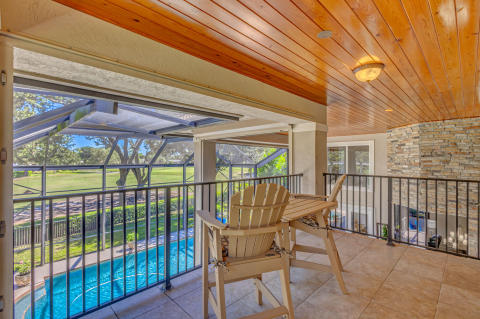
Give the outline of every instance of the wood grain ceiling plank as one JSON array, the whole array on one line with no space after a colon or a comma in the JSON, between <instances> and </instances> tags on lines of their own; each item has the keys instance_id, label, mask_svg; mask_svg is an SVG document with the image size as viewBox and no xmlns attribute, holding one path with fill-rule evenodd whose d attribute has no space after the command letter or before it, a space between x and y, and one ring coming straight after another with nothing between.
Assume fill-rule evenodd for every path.
<instances>
[{"instance_id":1,"label":"wood grain ceiling plank","mask_svg":"<svg viewBox=\"0 0 480 319\"><path fill-rule=\"evenodd\" d=\"M379 43L386 53L395 64L395 65L400 66L399 70L409 82L428 108L429 117L433 119L438 119L439 108L435 104L431 96L425 87L421 79L415 71L387 24L375 5L371 0L346 0L349 5L372 35L374 35Z\"/></svg>"},{"instance_id":2,"label":"wood grain ceiling plank","mask_svg":"<svg viewBox=\"0 0 480 319\"><path fill-rule=\"evenodd\" d=\"M439 110L439 115L440 119L446 119L450 117L444 94L441 90L426 60L406 14L400 1L380 0L373 0L378 10L386 22L402 50L417 74L418 74L431 96Z\"/></svg>"},{"instance_id":3,"label":"wood grain ceiling plank","mask_svg":"<svg viewBox=\"0 0 480 319\"><path fill-rule=\"evenodd\" d=\"M350 48L350 57L349 61L341 61L346 65L349 63L356 63L357 60L351 55L354 50L357 56L366 54L347 33L336 30L343 30L334 19L324 19L324 24L318 24L298 7L290 1L284 0L266 0L272 7L293 25L309 37L327 50L331 56L336 56L331 52L347 52L344 47ZM360 82L354 77L353 72L348 68L348 74L350 78L358 84L363 84L362 87L375 88L374 93L378 98L385 96L382 92L390 90L380 81L372 82L373 86L368 83ZM335 30L331 39L319 39L315 36L324 29L331 30ZM386 100L382 110L393 106L391 100ZM398 98L394 107L402 109L404 105ZM408 113L401 112L402 116L408 116ZM339 41L334 40L337 36L340 37ZM314 14L318 18L322 14ZM341 47L339 42L343 42ZM272 18L276 21L275 17Z\"/></svg>"},{"instance_id":4,"label":"wood grain ceiling plank","mask_svg":"<svg viewBox=\"0 0 480 319\"><path fill-rule=\"evenodd\" d=\"M425 103L419 98L410 85L400 72L395 64L391 61L389 57L378 43L375 38L362 23L362 22L344 0L319 0L318 3L322 5L329 13L333 17L338 21L342 21L342 26L364 49L372 57L374 56L382 61L386 65L383 73L389 77L384 77L385 81L390 81L386 84L392 89L394 89L394 93L400 97L404 103L410 107L412 114L422 110L418 108Z\"/></svg>"},{"instance_id":5,"label":"wood grain ceiling plank","mask_svg":"<svg viewBox=\"0 0 480 319\"><path fill-rule=\"evenodd\" d=\"M314 62L321 65L322 61L317 56L313 56L311 51L300 45L297 42L293 41L291 37L281 32L278 28L278 26L274 26L265 20L266 18L253 11L249 10L249 8L241 6L238 2L227 0L215 0L215 2L229 12L235 15L256 29L268 35L272 38L286 46L293 48L293 50L302 52L302 55L311 57ZM331 55L321 47L317 45L317 50L323 58L328 57ZM332 63L340 64L339 69L349 72L349 76L352 76L351 71L347 69L343 63L337 60ZM329 69L329 73L334 71L333 69ZM333 78L339 78L337 76Z\"/></svg>"},{"instance_id":6,"label":"wood grain ceiling plank","mask_svg":"<svg viewBox=\"0 0 480 319\"><path fill-rule=\"evenodd\" d=\"M202 34L201 30L194 24L187 26L176 21L179 17L166 11L161 13L152 11L152 10L130 1L116 0L106 0L106 2L114 5L128 13L137 15L143 21L147 21L151 24L147 30L150 30L150 36L160 36L162 40L166 37L155 29L155 27L165 27L184 38L188 39L188 43L204 44L210 51L214 51L212 62L217 63L222 60L222 55L227 57L223 62L240 69L251 68L250 76L258 77L258 74L276 81L287 82L292 92L298 94L292 87L300 87L305 91L309 91L311 95L317 95L316 100L321 99L321 103L326 104L326 88L322 87L316 83L311 82L316 86L314 87L305 84L306 78L300 80L293 76L297 74L291 71L279 64L271 65L275 63L257 54L254 59L251 56L254 52L219 34L215 34L216 38L210 34ZM229 46L224 45L221 41L225 41L229 42ZM155 23L161 21L161 25Z\"/></svg>"},{"instance_id":7,"label":"wood grain ceiling plank","mask_svg":"<svg viewBox=\"0 0 480 319\"><path fill-rule=\"evenodd\" d=\"M459 116L470 117L475 116L477 108L475 97L476 93L476 78L477 56L479 37L480 5L480 1L476 0L456 0L455 2L456 18L461 59L461 64L464 105L464 112Z\"/></svg>"},{"instance_id":8,"label":"wood grain ceiling plank","mask_svg":"<svg viewBox=\"0 0 480 319\"><path fill-rule=\"evenodd\" d=\"M429 0L430 9L437 35L440 48L440 53L443 57L449 81L452 85L452 95L457 109L462 109L465 107L464 98L464 94L462 84L462 75L461 58L459 50L459 43L457 35L456 13L455 6L455 0Z\"/></svg>"},{"instance_id":9,"label":"wood grain ceiling plank","mask_svg":"<svg viewBox=\"0 0 480 319\"><path fill-rule=\"evenodd\" d=\"M152 39L170 46L208 61L222 66L290 92L323 104L326 104L326 89L321 90L312 88L307 86L299 80L283 75L278 77L271 74L279 74L279 72L273 70L248 57L250 63L242 62L245 57L232 49L228 48L222 51L214 51L206 37L199 34L197 38L198 42L186 37L179 33L171 30L174 29L178 30L184 26L175 25L174 22L166 18L160 20L162 25L154 23L140 15L135 14L107 1L97 0L92 0L87 2L80 2L73 0L58 0L57 2L67 5L73 8L109 22ZM249 64L257 65L257 67L253 67ZM231 53L233 57L227 54Z\"/></svg>"},{"instance_id":10,"label":"wood grain ceiling plank","mask_svg":"<svg viewBox=\"0 0 480 319\"><path fill-rule=\"evenodd\" d=\"M251 49L257 48L256 52L265 56L270 55L266 50L271 50L274 45L275 47L284 54L290 53L289 59L295 59L299 62L299 57L294 54L259 32L235 17L224 11L219 7L212 7L212 2L208 1L195 1L194 3L201 6L197 7L185 1L160 1L169 6L178 13L188 15L188 17L209 28L219 33L229 31L225 36L236 39L239 44L245 45ZM358 92L345 85L345 84L331 77L326 83L322 78L329 75L318 69L317 70L316 81L330 90L342 96L359 104L362 104L368 107L371 103L366 103L362 100L358 99ZM290 64L287 60L278 61L278 57L274 56L270 60ZM224 24L220 18L231 23L236 30ZM237 30L245 30L246 34L238 33ZM137 2L145 5L146 1L138 0ZM269 46L266 47L260 44L260 41ZM369 100L375 104L376 99ZM306 63L303 59L299 63ZM245 34L255 38L255 40L249 37ZM310 65L309 68L312 69L314 65ZM310 70L310 72L315 72L315 70ZM271 53L276 55L275 51ZM214 19L213 15L217 16ZM261 53L258 50L263 50Z\"/></svg>"},{"instance_id":11,"label":"wood grain ceiling plank","mask_svg":"<svg viewBox=\"0 0 480 319\"><path fill-rule=\"evenodd\" d=\"M437 33L433 21L429 7L427 2L423 0L409 0L407 1L402 1L404 11L406 14L420 46L427 63L438 84L446 102L446 105L451 116L457 116L457 107L453 98L453 94L451 90L452 84L449 79L446 70L445 62L441 54L439 54L440 50Z\"/></svg>"},{"instance_id":12,"label":"wood grain ceiling plank","mask_svg":"<svg viewBox=\"0 0 480 319\"><path fill-rule=\"evenodd\" d=\"M473 111L474 116L480 116L480 31L478 35L477 48L476 66L475 71L476 69L475 78L475 96L474 113ZM480 27L480 20L479 22L479 29Z\"/></svg>"},{"instance_id":13,"label":"wood grain ceiling plank","mask_svg":"<svg viewBox=\"0 0 480 319\"><path fill-rule=\"evenodd\" d=\"M251 11L247 13L250 17L252 12L263 18L267 21L271 21L275 23L274 28L282 32L291 39L295 39L299 44L301 40L301 45L311 52L317 51L320 47L317 43L307 36L292 23L279 14L271 7L263 1L254 0L250 1L241 0L240 2L247 6ZM222 5L225 5L227 3L231 6L237 2L229 1L221 1ZM409 113L400 113L405 116ZM232 11L236 9L239 11L235 6ZM352 76L351 72L349 70L350 76ZM382 112L384 109L382 107ZM398 102L402 103L401 101Z\"/></svg>"}]
</instances>

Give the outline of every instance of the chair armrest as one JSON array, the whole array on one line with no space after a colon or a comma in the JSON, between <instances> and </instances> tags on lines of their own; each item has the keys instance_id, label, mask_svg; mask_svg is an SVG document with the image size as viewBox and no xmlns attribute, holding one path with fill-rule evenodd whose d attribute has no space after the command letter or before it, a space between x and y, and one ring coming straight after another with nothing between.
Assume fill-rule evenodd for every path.
<instances>
[{"instance_id":1,"label":"chair armrest","mask_svg":"<svg viewBox=\"0 0 480 319\"><path fill-rule=\"evenodd\" d=\"M248 229L224 229L220 231L220 234L224 236L250 236L264 234L274 233L280 231L282 228L282 223L279 223L275 225Z\"/></svg>"},{"instance_id":2,"label":"chair armrest","mask_svg":"<svg viewBox=\"0 0 480 319\"><path fill-rule=\"evenodd\" d=\"M224 229L228 226L222 223L213 216L210 212L203 210L199 210L197 211L196 212L197 216L206 224L211 227L213 227L219 229Z\"/></svg>"},{"instance_id":3,"label":"chair armrest","mask_svg":"<svg viewBox=\"0 0 480 319\"><path fill-rule=\"evenodd\" d=\"M307 199L328 199L328 196L324 195L318 195L306 194L302 194L296 193L298 194L292 193L291 192L290 197L296 199L302 198Z\"/></svg>"}]
</instances>

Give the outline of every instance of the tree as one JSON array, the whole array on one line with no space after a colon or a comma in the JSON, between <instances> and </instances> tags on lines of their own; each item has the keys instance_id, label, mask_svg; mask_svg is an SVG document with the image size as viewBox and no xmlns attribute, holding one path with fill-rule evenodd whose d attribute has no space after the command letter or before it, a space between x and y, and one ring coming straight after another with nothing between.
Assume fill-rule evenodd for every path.
<instances>
[{"instance_id":1,"label":"tree","mask_svg":"<svg viewBox=\"0 0 480 319\"><path fill-rule=\"evenodd\" d=\"M155 150L159 148L160 142L156 140L150 140L127 138L119 139L118 143L115 143L115 138L111 137L90 137L89 139L93 140L97 146L102 146L106 149L110 149L114 146L115 159L118 163L123 165L140 164L144 164L152 158ZM134 174L137 182L137 186L141 187L146 185L148 181L148 167L144 167L140 168L119 168L119 179L116 181L117 187L121 188L125 187L127 178L130 171Z\"/></svg>"},{"instance_id":2,"label":"tree","mask_svg":"<svg viewBox=\"0 0 480 319\"><path fill-rule=\"evenodd\" d=\"M57 134L28 143L16 149L14 153L14 163L20 165L42 165L46 164L59 165L70 165L78 160L77 154L73 149L73 140L72 136ZM14 92L14 122L34 116L57 108L67 104L75 102L75 98L66 97L23 92Z\"/></svg>"},{"instance_id":3,"label":"tree","mask_svg":"<svg viewBox=\"0 0 480 319\"><path fill-rule=\"evenodd\" d=\"M269 162L263 166L257 169L257 176L267 176L284 175L288 171L286 158L287 154L286 152L279 156ZM274 153L279 149L273 148L265 148L262 153L263 159Z\"/></svg>"},{"instance_id":4,"label":"tree","mask_svg":"<svg viewBox=\"0 0 480 319\"><path fill-rule=\"evenodd\" d=\"M77 149L78 155L82 164L84 165L88 165L103 164L108 154L108 150L104 148L98 148L89 146L85 146Z\"/></svg>"}]
</instances>

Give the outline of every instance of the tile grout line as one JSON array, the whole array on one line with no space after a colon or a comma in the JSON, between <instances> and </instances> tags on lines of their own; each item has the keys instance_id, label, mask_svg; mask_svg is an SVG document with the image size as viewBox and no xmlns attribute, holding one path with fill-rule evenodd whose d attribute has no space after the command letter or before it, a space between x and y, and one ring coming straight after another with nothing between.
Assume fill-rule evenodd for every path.
<instances>
[{"instance_id":1,"label":"tile grout line","mask_svg":"<svg viewBox=\"0 0 480 319\"><path fill-rule=\"evenodd\" d=\"M189 317L187 318L192 318L188 312L179 304L172 298L168 295L165 292L165 294L170 301L171 301L180 308L182 312L186 314Z\"/></svg>"},{"instance_id":2,"label":"tile grout line","mask_svg":"<svg viewBox=\"0 0 480 319\"><path fill-rule=\"evenodd\" d=\"M408 248L408 246L407 246L398 258L388 274L386 275L384 279L378 287L374 294L373 295L370 299L368 303L360 313L358 317L356 318L360 318L365 311L371 304L380 289L381 289L385 282L393 271L398 263L405 253ZM373 242L373 240L367 247L374 243ZM386 307L389 309L391 308Z\"/></svg>"},{"instance_id":3,"label":"tile grout line","mask_svg":"<svg viewBox=\"0 0 480 319\"><path fill-rule=\"evenodd\" d=\"M448 260L450 257L451 256L447 255L443 269L442 277L442 281L441 282L438 296L437 301L435 312L435 319L438 312L438 306L440 299L440 297L446 274L447 267L448 261Z\"/></svg>"},{"instance_id":4,"label":"tile grout line","mask_svg":"<svg viewBox=\"0 0 480 319\"><path fill-rule=\"evenodd\" d=\"M307 299L324 286L328 281L329 281L336 277L333 274L332 277L326 280L316 289L303 300L295 307L293 308L297 308L301 305L306 302ZM343 263L342 266L346 266L347 265L351 262L365 250L368 248L371 243L370 243L367 245L362 249L352 258L344 265ZM314 255L313 253L312 255Z\"/></svg>"}]
</instances>

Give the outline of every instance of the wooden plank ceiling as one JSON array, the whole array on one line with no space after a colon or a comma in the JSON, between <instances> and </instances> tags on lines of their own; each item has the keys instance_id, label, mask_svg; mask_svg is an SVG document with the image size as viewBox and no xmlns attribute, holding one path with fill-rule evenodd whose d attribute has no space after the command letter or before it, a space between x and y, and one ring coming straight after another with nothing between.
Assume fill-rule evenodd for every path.
<instances>
[{"instance_id":1,"label":"wooden plank ceiling","mask_svg":"<svg viewBox=\"0 0 480 319\"><path fill-rule=\"evenodd\" d=\"M457 118L480 116L479 94L479 32L480 0L221 0L55 0L61 3L216 64L328 106L329 136L383 132L389 128L420 122ZM360 63L369 60L379 60L386 65L379 78L369 83L358 82L351 70ZM332 30L332 38L321 39L316 36L322 30Z\"/></svg>"}]
</instances>

